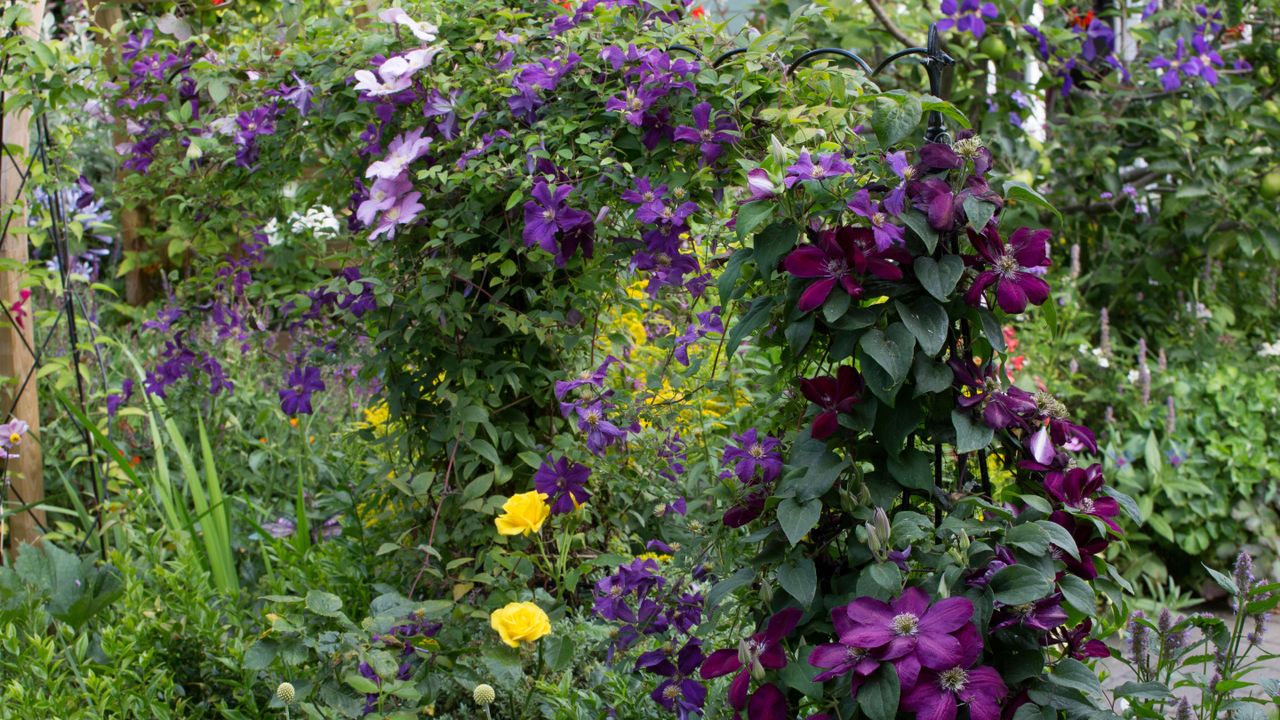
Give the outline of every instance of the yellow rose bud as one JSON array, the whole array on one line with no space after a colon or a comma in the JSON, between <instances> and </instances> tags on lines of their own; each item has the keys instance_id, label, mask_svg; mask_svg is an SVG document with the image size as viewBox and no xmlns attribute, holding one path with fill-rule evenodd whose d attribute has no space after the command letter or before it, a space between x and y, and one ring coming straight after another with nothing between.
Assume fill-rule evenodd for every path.
<instances>
[{"instance_id":1,"label":"yellow rose bud","mask_svg":"<svg viewBox=\"0 0 1280 720\"><path fill-rule=\"evenodd\" d=\"M548 616L539 606L531 602L515 602L491 613L491 627L497 632L504 643L513 648L519 647L522 642L532 644L542 637L550 634L551 628Z\"/></svg>"},{"instance_id":2,"label":"yellow rose bud","mask_svg":"<svg viewBox=\"0 0 1280 720\"><path fill-rule=\"evenodd\" d=\"M535 491L513 495L503 506L503 514L495 519L497 533L504 535L525 535L538 532L550 514L550 508L546 501L548 495Z\"/></svg>"}]
</instances>

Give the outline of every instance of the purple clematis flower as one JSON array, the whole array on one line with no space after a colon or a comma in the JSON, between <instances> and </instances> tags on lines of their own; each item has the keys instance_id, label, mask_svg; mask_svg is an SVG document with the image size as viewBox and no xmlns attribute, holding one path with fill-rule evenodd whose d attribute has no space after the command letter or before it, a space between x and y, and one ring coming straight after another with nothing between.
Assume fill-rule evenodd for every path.
<instances>
[{"instance_id":1,"label":"purple clematis flower","mask_svg":"<svg viewBox=\"0 0 1280 720\"><path fill-rule=\"evenodd\" d=\"M868 189L862 189L855 194L853 198L848 204L848 208L857 215L868 220L870 224L877 249L883 251L894 245L904 245L904 233L903 228L889 222L889 216L878 202L871 201Z\"/></svg>"},{"instance_id":2,"label":"purple clematis flower","mask_svg":"<svg viewBox=\"0 0 1280 720\"><path fill-rule=\"evenodd\" d=\"M1192 41L1193 49L1196 54L1198 75L1211 86L1216 86L1218 82L1218 75L1214 66L1224 66L1224 61L1218 52L1209 46L1208 42L1202 35L1196 35Z\"/></svg>"},{"instance_id":3,"label":"purple clematis flower","mask_svg":"<svg viewBox=\"0 0 1280 720\"><path fill-rule=\"evenodd\" d=\"M982 640L971 625L963 634L960 652L954 664L942 670L928 669L920 673L919 682L901 697L900 709L916 713L916 718L932 720L955 720L959 706L967 706L969 720L999 720L1001 713L999 705L1008 694L1008 690L998 671L988 666L973 667L982 653Z\"/></svg>"},{"instance_id":4,"label":"purple clematis flower","mask_svg":"<svg viewBox=\"0 0 1280 720\"><path fill-rule=\"evenodd\" d=\"M1090 515L1101 520L1117 534L1122 533L1114 518L1120 514L1119 503L1110 496L1096 497L1104 483L1101 465L1096 463L1086 468L1071 468L1065 471L1057 471L1046 474L1044 481L1045 489L1051 497L1074 512Z\"/></svg>"},{"instance_id":5,"label":"purple clematis flower","mask_svg":"<svg viewBox=\"0 0 1280 720\"><path fill-rule=\"evenodd\" d=\"M313 410L311 402L311 397L314 392L323 391L326 387L321 377L321 369L314 367L296 367L287 375L286 382L289 387L278 391L282 410L286 415L311 414Z\"/></svg>"},{"instance_id":6,"label":"purple clematis flower","mask_svg":"<svg viewBox=\"0 0 1280 720\"><path fill-rule=\"evenodd\" d=\"M667 678L651 692L650 697L665 709L676 713L678 720L687 720L701 716L707 693L706 686L692 678L705 659L701 647L701 640L697 638L690 638L677 654L675 664L665 658L655 665L645 668L650 672Z\"/></svg>"},{"instance_id":7,"label":"purple clematis flower","mask_svg":"<svg viewBox=\"0 0 1280 720\"><path fill-rule=\"evenodd\" d=\"M793 188L798 182L812 180L821 180L851 173L853 168L836 153L831 153L821 156L815 165L809 151L801 151L796 162L787 167L784 184L787 189Z\"/></svg>"},{"instance_id":8,"label":"purple clematis flower","mask_svg":"<svg viewBox=\"0 0 1280 720\"><path fill-rule=\"evenodd\" d=\"M956 211L959 205L948 182L938 178L928 178L928 179L912 181L907 184L907 194L916 208L924 212L930 227L940 231L950 231L955 223Z\"/></svg>"},{"instance_id":9,"label":"purple clematis flower","mask_svg":"<svg viewBox=\"0 0 1280 720\"><path fill-rule=\"evenodd\" d=\"M1023 312L1028 304L1039 305L1049 298L1050 285L1035 273L1049 266L1048 245L1051 233L1048 229L1035 230L1025 227L1018 228L1010 237L1007 245L1002 239L994 223L989 223L981 234L968 230L969 237L979 256L989 267L980 271L965 295L965 299L970 305L978 306L986 289L995 286L997 304L1006 313L1015 314Z\"/></svg>"},{"instance_id":10,"label":"purple clematis flower","mask_svg":"<svg viewBox=\"0 0 1280 720\"><path fill-rule=\"evenodd\" d=\"M747 188L751 196L741 204L775 198L779 190L769 176L768 172L762 168L754 168L747 173Z\"/></svg>"},{"instance_id":11,"label":"purple clematis flower","mask_svg":"<svg viewBox=\"0 0 1280 720\"><path fill-rule=\"evenodd\" d=\"M622 193L620 198L636 206L642 206L662 201L667 196L668 186L664 185L653 186L648 176L636 180L634 187Z\"/></svg>"},{"instance_id":12,"label":"purple clematis flower","mask_svg":"<svg viewBox=\"0 0 1280 720\"><path fill-rule=\"evenodd\" d=\"M787 272L796 277L815 280L801 295L796 307L802 312L812 311L823 304L837 284L855 300L863 296L864 290L858 279L868 274L883 280L897 280L902 278L902 271L898 264L910 258L899 248L889 248L882 251L874 246L873 231L865 228L842 227L821 232L814 245L803 246L792 251L784 258L782 265Z\"/></svg>"},{"instance_id":13,"label":"purple clematis flower","mask_svg":"<svg viewBox=\"0 0 1280 720\"><path fill-rule=\"evenodd\" d=\"M524 204L525 227L522 235L526 246L537 245L555 256L557 266L563 267L581 246L585 258L593 257L595 224L593 215L585 211L569 208L564 201L574 190L573 185L555 185L539 179L532 190L533 199Z\"/></svg>"},{"instance_id":14,"label":"purple clematis flower","mask_svg":"<svg viewBox=\"0 0 1280 720\"><path fill-rule=\"evenodd\" d=\"M591 452L597 455L603 455L609 446L625 438L626 431L609 421L605 414L607 407L603 400L598 399L585 407L580 406L576 408L579 418L577 424L579 429L587 434L586 445Z\"/></svg>"},{"instance_id":15,"label":"purple clematis flower","mask_svg":"<svg viewBox=\"0 0 1280 720\"><path fill-rule=\"evenodd\" d=\"M997 18L999 14L998 8L992 3L975 0L942 0L939 9L945 17L937 22L938 30L949 30L953 28L961 32L969 32L976 38L981 38L986 32L986 20L991 20Z\"/></svg>"},{"instance_id":16,"label":"purple clematis flower","mask_svg":"<svg viewBox=\"0 0 1280 720\"><path fill-rule=\"evenodd\" d=\"M454 90L447 95L442 94L434 88L424 104L423 116L437 118L437 128L441 136L446 140L451 140L458 135L458 126L457 106L460 90Z\"/></svg>"},{"instance_id":17,"label":"purple clematis flower","mask_svg":"<svg viewBox=\"0 0 1280 720\"><path fill-rule=\"evenodd\" d=\"M844 637L858 628L849 617L849 606L839 606L832 609L831 616L839 642L821 645L812 650L808 659L809 665L825 669L813 678L814 682L822 683L834 678L851 674L851 692L855 696L862 683L880 666L881 662L869 649L845 642Z\"/></svg>"},{"instance_id":18,"label":"purple clematis flower","mask_svg":"<svg viewBox=\"0 0 1280 720\"><path fill-rule=\"evenodd\" d=\"M425 207L420 203L421 193L414 191L401 196L387 209L381 215L377 226L370 232L369 239L372 240L384 235L389 239L395 236L397 226L409 224L416 220L418 215Z\"/></svg>"},{"instance_id":19,"label":"purple clematis flower","mask_svg":"<svg viewBox=\"0 0 1280 720\"><path fill-rule=\"evenodd\" d=\"M1085 580L1092 580L1098 577L1098 571L1093 558L1104 552L1111 542L1105 537L1097 537L1095 527L1090 523L1081 522L1074 516L1064 511L1055 511L1050 516L1049 520L1065 528L1076 542L1080 557L1078 560L1063 552L1055 546L1051 548L1055 558L1062 561L1070 573Z\"/></svg>"},{"instance_id":20,"label":"purple clematis flower","mask_svg":"<svg viewBox=\"0 0 1280 720\"><path fill-rule=\"evenodd\" d=\"M1042 640L1042 644L1055 645L1059 644L1064 646L1063 652L1064 656L1083 661L1089 658L1106 658L1111 656L1109 648L1102 640L1091 638L1092 620L1087 618L1074 628L1069 630L1061 627Z\"/></svg>"},{"instance_id":21,"label":"purple clematis flower","mask_svg":"<svg viewBox=\"0 0 1280 720\"><path fill-rule=\"evenodd\" d=\"M411 163L425 155L428 151L432 141L432 137L423 137L424 128L416 128L393 139L388 148L388 154L384 159L373 162L366 170L365 177L370 178L392 179L401 175Z\"/></svg>"},{"instance_id":22,"label":"purple clematis flower","mask_svg":"<svg viewBox=\"0 0 1280 720\"><path fill-rule=\"evenodd\" d=\"M973 605L967 598L953 597L930 604L928 594L912 586L890 604L870 597L857 598L845 608L853 627L841 634L841 642L874 651L881 659L894 662L902 687L915 686L922 669L943 670L959 663L965 657L961 639L966 628L972 629Z\"/></svg>"},{"instance_id":23,"label":"purple clematis flower","mask_svg":"<svg viewBox=\"0 0 1280 720\"><path fill-rule=\"evenodd\" d=\"M905 150L886 154L885 159L888 165L901 182L887 193L883 201L883 206L892 216L899 216L905 211L906 191L907 184L915 177L918 170L907 161Z\"/></svg>"},{"instance_id":24,"label":"purple clematis flower","mask_svg":"<svg viewBox=\"0 0 1280 720\"><path fill-rule=\"evenodd\" d=\"M567 513L584 504L592 496L584 487L592 471L587 466L573 462L563 456L554 462L549 454L546 459L535 473L534 480L536 490L549 498L552 513L557 514Z\"/></svg>"},{"instance_id":25,"label":"purple clematis flower","mask_svg":"<svg viewBox=\"0 0 1280 720\"><path fill-rule=\"evenodd\" d=\"M1183 77L1192 77L1201 75L1202 71L1199 58L1193 57L1188 58L1184 39L1179 38L1176 47L1176 53L1170 58L1160 55L1149 62L1149 68L1163 71L1160 78L1163 89L1168 93L1181 87Z\"/></svg>"},{"instance_id":26,"label":"purple clematis flower","mask_svg":"<svg viewBox=\"0 0 1280 720\"><path fill-rule=\"evenodd\" d=\"M781 444L779 439L766 435L762 437L755 427L739 435L733 435L731 440L738 445L729 444L723 454L723 464L732 466L733 473L744 485L753 485L762 482L766 483L774 481L782 474L783 462L779 449Z\"/></svg>"},{"instance_id":27,"label":"purple clematis flower","mask_svg":"<svg viewBox=\"0 0 1280 720\"><path fill-rule=\"evenodd\" d=\"M692 114L695 123L693 127L681 126L674 128L674 140L699 145L704 166L715 162L723 152L723 145L733 143L736 138L737 125L733 120L723 116L712 122L712 107L708 102L702 102L693 108Z\"/></svg>"},{"instance_id":28,"label":"purple clematis flower","mask_svg":"<svg viewBox=\"0 0 1280 720\"><path fill-rule=\"evenodd\" d=\"M622 363L619 359L612 355L608 355L601 364L594 371L584 372L576 379L565 381L556 381L554 391L557 400L562 400L568 392L589 384L598 387L602 387L608 371L612 365Z\"/></svg>"},{"instance_id":29,"label":"purple clematis flower","mask_svg":"<svg viewBox=\"0 0 1280 720\"><path fill-rule=\"evenodd\" d=\"M862 401L865 382L860 374L850 365L841 365L835 377L825 376L803 379L799 380L801 391L804 396L819 407L820 411L814 418L810 433L813 438L823 440L835 433L838 428L838 414L851 412L853 407Z\"/></svg>"},{"instance_id":30,"label":"purple clematis flower","mask_svg":"<svg viewBox=\"0 0 1280 720\"><path fill-rule=\"evenodd\" d=\"M702 665L700 674L704 681L737 672L730 686L728 696L730 706L739 711L746 709L751 720L784 720L788 717L785 697L777 687L770 684L763 685L748 699L751 676L762 677L766 669L779 670L787 665L786 655L781 643L795 628L804 613L798 608L787 608L772 616L767 622L764 630L743 641L737 648L715 650Z\"/></svg>"},{"instance_id":31,"label":"purple clematis flower","mask_svg":"<svg viewBox=\"0 0 1280 720\"><path fill-rule=\"evenodd\" d=\"M1037 407L1033 395L1013 385L1003 390L995 366L992 362L980 366L970 361L955 358L947 363L953 371L954 384L960 391L956 404L962 408L980 408L985 424L994 429L1004 429L1016 426L1024 426L1027 418L1036 412Z\"/></svg>"}]
</instances>

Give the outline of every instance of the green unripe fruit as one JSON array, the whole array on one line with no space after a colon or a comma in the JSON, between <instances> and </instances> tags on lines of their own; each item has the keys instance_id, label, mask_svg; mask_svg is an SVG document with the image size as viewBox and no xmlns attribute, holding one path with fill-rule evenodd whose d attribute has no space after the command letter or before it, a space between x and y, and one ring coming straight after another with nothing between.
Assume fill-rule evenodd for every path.
<instances>
[{"instance_id":1,"label":"green unripe fruit","mask_svg":"<svg viewBox=\"0 0 1280 720\"><path fill-rule=\"evenodd\" d=\"M979 46L980 51L994 61L998 62L1004 58L1007 53L1007 47L1003 40L997 35L990 35L982 40Z\"/></svg>"},{"instance_id":2,"label":"green unripe fruit","mask_svg":"<svg viewBox=\"0 0 1280 720\"><path fill-rule=\"evenodd\" d=\"M1260 190L1263 197L1267 199L1275 199L1280 197L1280 170L1273 170L1263 177Z\"/></svg>"}]
</instances>

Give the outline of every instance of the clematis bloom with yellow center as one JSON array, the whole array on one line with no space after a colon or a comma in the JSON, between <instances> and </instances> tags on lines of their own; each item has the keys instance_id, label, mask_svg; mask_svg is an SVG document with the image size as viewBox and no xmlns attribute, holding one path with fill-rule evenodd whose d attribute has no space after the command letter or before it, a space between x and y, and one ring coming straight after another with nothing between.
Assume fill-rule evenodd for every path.
<instances>
[{"instance_id":1,"label":"clematis bloom with yellow center","mask_svg":"<svg viewBox=\"0 0 1280 720\"><path fill-rule=\"evenodd\" d=\"M500 609L493 611L491 615L491 626L498 634L503 643L513 648L519 647L521 643L532 644L541 638L552 633L549 617L539 606L532 602L512 602Z\"/></svg>"},{"instance_id":2,"label":"clematis bloom with yellow center","mask_svg":"<svg viewBox=\"0 0 1280 720\"><path fill-rule=\"evenodd\" d=\"M536 490L511 496L503 505L503 514L495 518L495 525L498 533L502 535L526 535L539 532L543 524L550 515L551 510L546 501L549 496Z\"/></svg>"}]
</instances>

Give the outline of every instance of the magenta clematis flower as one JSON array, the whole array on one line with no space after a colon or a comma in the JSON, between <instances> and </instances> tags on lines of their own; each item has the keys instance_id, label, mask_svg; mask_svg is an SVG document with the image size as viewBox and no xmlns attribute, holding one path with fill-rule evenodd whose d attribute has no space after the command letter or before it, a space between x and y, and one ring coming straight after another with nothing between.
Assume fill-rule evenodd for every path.
<instances>
[{"instance_id":1,"label":"magenta clematis flower","mask_svg":"<svg viewBox=\"0 0 1280 720\"><path fill-rule=\"evenodd\" d=\"M1062 594L1055 593L1036 602L1015 606L1002 606L997 608L991 619L990 629L994 630L1017 626L1045 632L1065 624L1068 618L1066 611L1061 606Z\"/></svg>"},{"instance_id":2,"label":"magenta clematis flower","mask_svg":"<svg viewBox=\"0 0 1280 720\"><path fill-rule=\"evenodd\" d=\"M1096 497L1104 483L1101 465L1096 463L1087 468L1077 468L1047 473L1044 480L1045 489L1050 496L1069 509L1076 512L1093 516L1101 520L1117 534L1122 532L1114 519L1120 512L1119 503L1110 496Z\"/></svg>"},{"instance_id":3,"label":"magenta clematis flower","mask_svg":"<svg viewBox=\"0 0 1280 720\"><path fill-rule=\"evenodd\" d=\"M912 586L890 604L870 597L857 598L847 606L847 614L854 627L841 634L841 642L874 651L884 660L893 662L903 688L915 686L922 668L938 671L957 666L965 656L961 637L965 628L972 628L973 605L968 599L961 597L947 598L931 605L927 593Z\"/></svg>"},{"instance_id":4,"label":"magenta clematis flower","mask_svg":"<svg viewBox=\"0 0 1280 720\"><path fill-rule=\"evenodd\" d=\"M735 122L727 117L721 117L712 122L712 107L708 102L702 102L693 108L692 113L695 125L693 127L685 126L676 127L674 131L674 139L681 142L698 144L701 151L703 165L711 165L723 152L723 144L730 144L735 141L738 128Z\"/></svg>"},{"instance_id":5,"label":"magenta clematis flower","mask_svg":"<svg viewBox=\"0 0 1280 720\"><path fill-rule=\"evenodd\" d=\"M1067 512L1058 510L1052 513L1049 520L1061 526L1071 534L1076 543L1080 556L1078 560L1063 552L1055 546L1051 550L1055 558L1062 561L1070 573L1085 580L1092 580L1098 577L1098 572L1094 558L1104 552L1111 543L1106 537L1096 537L1096 528L1090 523L1082 522Z\"/></svg>"},{"instance_id":6,"label":"magenta clematis flower","mask_svg":"<svg viewBox=\"0 0 1280 720\"><path fill-rule=\"evenodd\" d=\"M821 306L837 284L854 299L861 298L865 291L857 279L868 274L883 280L897 280L902 278L902 271L898 264L909 260L909 255L897 248L879 249L875 247L871 229L842 227L821 232L815 244L800 247L790 252L783 260L783 268L792 275L799 278L816 279L801 295L796 307L802 312L809 312Z\"/></svg>"},{"instance_id":7,"label":"magenta clematis flower","mask_svg":"<svg viewBox=\"0 0 1280 720\"><path fill-rule=\"evenodd\" d=\"M844 365L839 368L835 377L825 376L804 379L800 379L800 387L803 395L821 409L815 417L810 431L813 438L821 440L831 436L838 429L838 414L851 412L853 407L862 400L865 382L860 374L851 365Z\"/></svg>"},{"instance_id":8,"label":"magenta clematis flower","mask_svg":"<svg viewBox=\"0 0 1280 720\"><path fill-rule=\"evenodd\" d=\"M831 616L839 642L817 646L810 654L808 659L809 665L825 669L812 679L819 683L846 675L851 675L851 691L855 696L862 683L879 667L881 662L869 649L845 642L845 636L857 628L850 619L848 606L840 606L832 609Z\"/></svg>"},{"instance_id":9,"label":"magenta clematis flower","mask_svg":"<svg viewBox=\"0 0 1280 720\"><path fill-rule=\"evenodd\" d=\"M970 305L978 306L986 289L995 285L997 305L1007 313L1016 314L1024 311L1028 304L1039 305L1049 298L1050 286L1034 272L1049 266L1048 247L1051 232L1045 229L1037 230L1021 227L1012 234L1007 245L1001 238L994 223L988 223L981 235L969 230L969 237L979 256L989 267L980 271L965 295L965 299Z\"/></svg>"},{"instance_id":10,"label":"magenta clematis flower","mask_svg":"<svg viewBox=\"0 0 1280 720\"><path fill-rule=\"evenodd\" d=\"M690 638L678 653L675 664L666 660L648 670L665 678L650 694L651 699L669 711L676 712L678 720L687 720L701 716L707 693L706 687L692 677L704 659L701 647L701 641L697 638Z\"/></svg>"},{"instance_id":11,"label":"magenta clematis flower","mask_svg":"<svg viewBox=\"0 0 1280 720\"><path fill-rule=\"evenodd\" d=\"M1087 618L1074 628L1069 630L1062 626L1041 641L1044 645L1063 645L1063 655L1079 660L1084 661L1089 658L1103 658L1110 657L1110 650L1104 642L1090 637L1092 629L1092 620Z\"/></svg>"},{"instance_id":12,"label":"magenta clematis flower","mask_svg":"<svg viewBox=\"0 0 1280 720\"><path fill-rule=\"evenodd\" d=\"M1008 695L1007 687L996 670L988 666L974 667L982 652L982 642L975 629L969 626L962 634L961 649L955 663L942 670L928 669L922 672L917 683L901 697L900 709L916 713L916 718L932 720L955 720L960 705L967 706L969 720L1000 720L1000 702Z\"/></svg>"},{"instance_id":13,"label":"magenta clematis flower","mask_svg":"<svg viewBox=\"0 0 1280 720\"><path fill-rule=\"evenodd\" d=\"M777 687L766 683L748 698L751 676L762 677L766 669L781 670L787 663L785 652L781 644L782 640L792 632L804 613L798 608L787 608L773 615L767 622L764 630L741 642L737 648L715 650L702 665L700 674L704 681L737 672L730 686L728 696L730 706L739 711L746 709L751 720L784 720L789 717L785 697Z\"/></svg>"},{"instance_id":14,"label":"magenta clematis flower","mask_svg":"<svg viewBox=\"0 0 1280 720\"><path fill-rule=\"evenodd\" d=\"M868 220L871 226L876 246L881 251L888 249L891 245L904 245L904 233L903 228L889 222L889 216L880 204L871 200L867 189L862 189L855 194L853 198L848 204L848 208L857 215Z\"/></svg>"},{"instance_id":15,"label":"magenta clematis flower","mask_svg":"<svg viewBox=\"0 0 1280 720\"><path fill-rule=\"evenodd\" d=\"M761 168L754 168L747 173L747 187L751 197L741 202L744 203L775 198L779 190L769 176L768 172Z\"/></svg>"},{"instance_id":16,"label":"magenta clematis flower","mask_svg":"<svg viewBox=\"0 0 1280 720\"><path fill-rule=\"evenodd\" d=\"M948 183L938 177L908 182L906 191L914 206L925 213L928 223L934 230L949 231L954 224L958 204Z\"/></svg>"},{"instance_id":17,"label":"magenta clematis flower","mask_svg":"<svg viewBox=\"0 0 1280 720\"><path fill-rule=\"evenodd\" d=\"M801 151L796 163L786 168L785 187L790 190L798 182L810 180L820 180L852 173L852 167L836 153L831 153L821 156L815 165L809 151Z\"/></svg>"}]
</instances>

